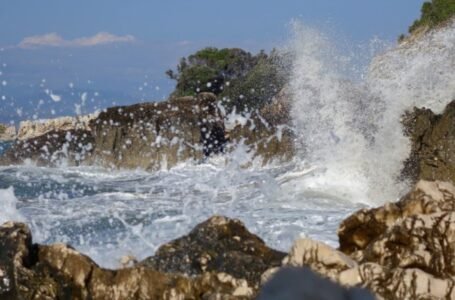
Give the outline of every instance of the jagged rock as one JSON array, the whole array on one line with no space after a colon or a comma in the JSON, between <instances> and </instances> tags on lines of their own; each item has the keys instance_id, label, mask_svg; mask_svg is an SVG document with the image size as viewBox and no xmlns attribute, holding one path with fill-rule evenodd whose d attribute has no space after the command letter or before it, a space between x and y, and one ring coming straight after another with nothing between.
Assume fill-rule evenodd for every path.
<instances>
[{"instance_id":1,"label":"jagged rock","mask_svg":"<svg viewBox=\"0 0 455 300\"><path fill-rule=\"evenodd\" d=\"M108 270L100 268L91 260L68 246L61 244L46 246L32 244L30 231L25 224L8 222L0 227L0 299L116 299L120 300L127 299L251 299L253 292L245 280L237 279L225 273L205 273L199 276L189 277L173 274L164 274L152 269L141 266L116 270Z\"/></svg>"},{"instance_id":2,"label":"jagged rock","mask_svg":"<svg viewBox=\"0 0 455 300\"><path fill-rule=\"evenodd\" d=\"M223 151L225 141L224 132L224 124L216 103L216 97L209 93L202 93L196 97L186 97L158 103L143 103L129 106L108 108L90 123L95 141L94 161L109 166L128 168L135 168L139 167L151 170L170 167L189 159L199 160L212 153L217 153Z\"/></svg>"},{"instance_id":3,"label":"jagged rock","mask_svg":"<svg viewBox=\"0 0 455 300\"><path fill-rule=\"evenodd\" d=\"M272 99L271 103L266 104L259 110L248 114L247 118L234 119L227 127L229 137L234 146L239 143L243 143L248 146L255 156L260 157L263 161L263 163L267 163L273 160L288 161L293 157L295 152L294 145L294 137L291 125L290 111L291 107L290 97L286 88L284 88Z\"/></svg>"},{"instance_id":4,"label":"jagged rock","mask_svg":"<svg viewBox=\"0 0 455 300\"><path fill-rule=\"evenodd\" d=\"M346 253L350 254L358 250L365 249L368 245L396 223L400 218L411 216L441 212L448 212L455 211L455 187L450 183L437 181L432 182L421 180L416 185L413 190L396 203L389 203L381 207L373 209L363 209L355 213L343 221L340 226L338 232L340 244L340 250Z\"/></svg>"},{"instance_id":5,"label":"jagged rock","mask_svg":"<svg viewBox=\"0 0 455 300\"><path fill-rule=\"evenodd\" d=\"M94 140L90 131L82 130L71 130L67 131L51 131L41 136L23 141L17 140L0 158L0 165L13 164L19 164L29 160L34 162L39 165L50 165L52 166L62 164L77 165L85 161L92 153L94 145Z\"/></svg>"},{"instance_id":6,"label":"jagged rock","mask_svg":"<svg viewBox=\"0 0 455 300\"><path fill-rule=\"evenodd\" d=\"M359 255L361 262L375 262L387 268L418 268L436 277L441 278L455 276L455 211L449 213L447 212L412 216L399 221L373 242Z\"/></svg>"},{"instance_id":7,"label":"jagged rock","mask_svg":"<svg viewBox=\"0 0 455 300\"><path fill-rule=\"evenodd\" d=\"M53 119L40 120L32 121L24 121L20 122L18 131L17 138L21 140L26 140L39 137L49 132L56 131L82 130L89 131L90 129L89 124L92 119L96 118L96 114L91 114L91 115L72 117L61 117Z\"/></svg>"},{"instance_id":8,"label":"jagged rock","mask_svg":"<svg viewBox=\"0 0 455 300\"><path fill-rule=\"evenodd\" d=\"M368 288L379 299L395 300L402 299L455 299L455 188L450 182L431 182L421 180L412 191L396 203L388 203L382 207L369 210L365 209L355 213L341 224L339 229L340 243L340 250L334 249L322 243L306 239L296 241L288 255L283 261L283 267L308 267L319 274L344 286ZM281 269L275 267L268 270L261 276L264 283ZM297 293L298 289L288 286L282 281L283 288ZM297 279L283 280L289 282L297 281Z\"/></svg>"},{"instance_id":9,"label":"jagged rock","mask_svg":"<svg viewBox=\"0 0 455 300\"><path fill-rule=\"evenodd\" d=\"M308 266L313 270L325 276L333 279L337 278L340 272L357 266L357 263L353 259L323 243L307 239L300 239L295 242L290 251L287 257L283 260L283 264L287 266Z\"/></svg>"},{"instance_id":10,"label":"jagged rock","mask_svg":"<svg viewBox=\"0 0 455 300\"><path fill-rule=\"evenodd\" d=\"M261 239L248 231L240 221L219 216L215 216L195 227L188 235L161 246L153 256L144 260L141 264L163 272L180 273L188 275L196 275L214 271L227 273L237 278L246 279L251 287L258 287L262 273L270 267L279 266L285 254L267 247Z\"/></svg>"},{"instance_id":11,"label":"jagged rock","mask_svg":"<svg viewBox=\"0 0 455 300\"><path fill-rule=\"evenodd\" d=\"M446 107L441 115L437 115L428 109L414 109L414 111L406 114L403 120L407 135L410 137L412 146L410 158L405 162L405 167L402 172L404 176L415 180L419 179L449 181L455 184L455 101L451 101Z\"/></svg>"}]
</instances>

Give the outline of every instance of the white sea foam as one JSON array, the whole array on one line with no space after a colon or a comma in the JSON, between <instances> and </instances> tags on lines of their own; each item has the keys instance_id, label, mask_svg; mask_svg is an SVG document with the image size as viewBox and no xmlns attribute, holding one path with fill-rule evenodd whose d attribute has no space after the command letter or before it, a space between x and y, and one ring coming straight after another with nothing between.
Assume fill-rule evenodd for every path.
<instances>
[{"instance_id":1,"label":"white sea foam","mask_svg":"<svg viewBox=\"0 0 455 300\"><path fill-rule=\"evenodd\" d=\"M18 211L16 206L18 201L14 193L14 189L11 187L7 189L0 189L0 203L1 207L0 214L0 224L9 221L24 221L23 217Z\"/></svg>"}]
</instances>

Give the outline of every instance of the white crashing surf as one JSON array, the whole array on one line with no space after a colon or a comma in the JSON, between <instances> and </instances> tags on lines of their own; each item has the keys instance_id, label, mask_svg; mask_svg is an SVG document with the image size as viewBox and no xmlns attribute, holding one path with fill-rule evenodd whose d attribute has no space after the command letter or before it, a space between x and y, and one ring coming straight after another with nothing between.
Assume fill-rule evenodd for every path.
<instances>
[{"instance_id":1,"label":"white crashing surf","mask_svg":"<svg viewBox=\"0 0 455 300\"><path fill-rule=\"evenodd\" d=\"M395 200L406 188L406 183L398 180L403 161L408 157L410 149L409 141L403 134L400 120L405 111L411 109L415 106L430 108L439 113L455 96L455 21L445 28L431 32L424 36L402 44L374 58L360 80L354 79L345 71L358 66L349 65L350 60L337 51L336 47L329 38L316 30L294 23L295 35L291 48L294 52L295 60L293 75L290 85L294 100L293 116L301 150L300 156L312 165L325 168L325 172L313 177L305 177L302 183L308 189L325 189L359 202L376 203L387 200Z\"/></svg>"},{"instance_id":2,"label":"white crashing surf","mask_svg":"<svg viewBox=\"0 0 455 300\"><path fill-rule=\"evenodd\" d=\"M17 208L18 199L16 197L14 193L14 189L11 187L6 189L0 189L0 202L2 206L0 212L0 225L8 221L25 221L24 217L20 214Z\"/></svg>"}]
</instances>

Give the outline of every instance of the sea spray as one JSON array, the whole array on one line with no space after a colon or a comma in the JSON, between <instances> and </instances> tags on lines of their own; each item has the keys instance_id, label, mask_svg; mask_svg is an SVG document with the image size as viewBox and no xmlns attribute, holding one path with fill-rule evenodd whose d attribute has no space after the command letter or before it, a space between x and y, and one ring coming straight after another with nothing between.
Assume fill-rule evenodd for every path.
<instances>
[{"instance_id":1,"label":"sea spray","mask_svg":"<svg viewBox=\"0 0 455 300\"><path fill-rule=\"evenodd\" d=\"M455 98L455 22L445 28L407 42L374 58L364 75L359 77L363 80L349 76L349 60L338 51L333 41L325 35L318 31L295 22L294 26L295 36L291 46L294 54L294 67L290 87L293 99L293 117L302 159L324 171L309 177L305 177L301 184L306 188L316 190L325 189L333 194L342 196L351 200L374 204L380 201L396 199L407 187L407 183L398 179L404 160L408 157L410 148L408 139L403 135L401 120L403 114L414 106L431 108L438 112L450 101Z\"/></svg>"},{"instance_id":2,"label":"sea spray","mask_svg":"<svg viewBox=\"0 0 455 300\"><path fill-rule=\"evenodd\" d=\"M16 206L18 201L14 193L13 187L5 189L0 189L1 210L0 211L0 225L8 221L24 221L23 217L18 211Z\"/></svg>"}]
</instances>

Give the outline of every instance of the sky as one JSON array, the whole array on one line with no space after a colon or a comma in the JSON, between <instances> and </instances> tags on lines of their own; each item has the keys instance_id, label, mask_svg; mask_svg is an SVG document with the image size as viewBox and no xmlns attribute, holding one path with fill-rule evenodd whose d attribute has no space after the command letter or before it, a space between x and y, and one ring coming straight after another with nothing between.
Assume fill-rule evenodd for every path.
<instances>
[{"instance_id":1,"label":"sky","mask_svg":"<svg viewBox=\"0 0 455 300\"><path fill-rule=\"evenodd\" d=\"M120 0L0 0L0 122L17 122L23 119L39 118L86 113L109 106L165 99L174 87L174 83L166 78L165 71L176 66L180 57L186 56L206 46L243 48L252 52L280 47L290 38L290 21L296 19L310 26L333 32L354 44L366 43L376 37L393 43L401 33L406 33L409 26L418 16L423 0L339 0L232 0L223 2L204 0L134 0L130 1Z\"/></svg>"}]
</instances>

